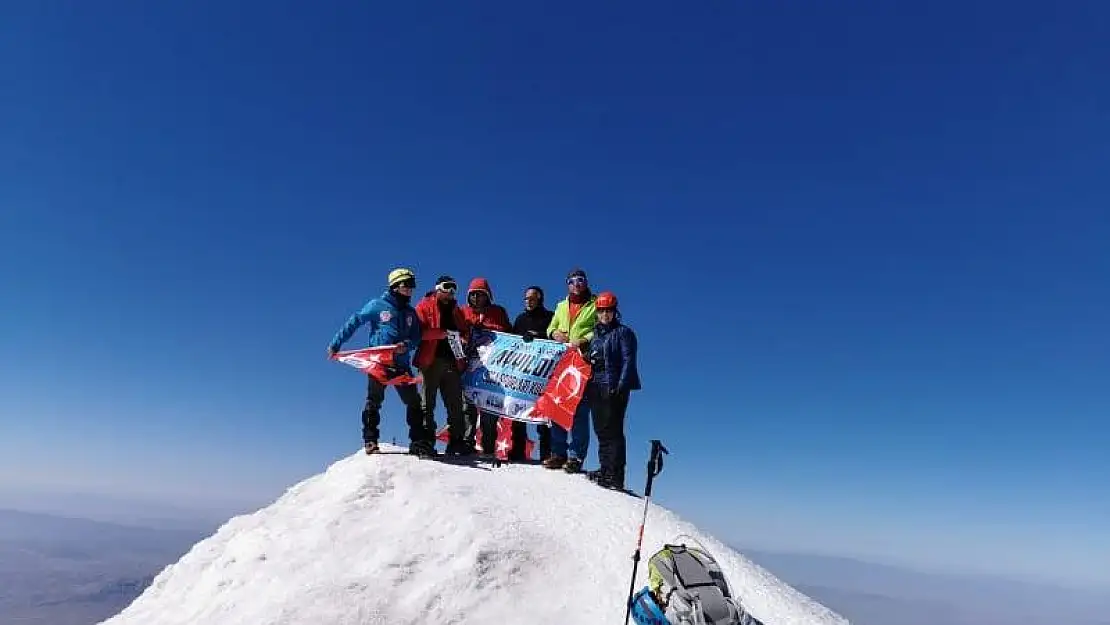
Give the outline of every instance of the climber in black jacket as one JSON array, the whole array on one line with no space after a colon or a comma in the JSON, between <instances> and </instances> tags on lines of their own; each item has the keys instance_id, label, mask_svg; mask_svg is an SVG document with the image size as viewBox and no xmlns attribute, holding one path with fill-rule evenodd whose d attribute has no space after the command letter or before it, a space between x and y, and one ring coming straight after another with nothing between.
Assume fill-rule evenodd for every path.
<instances>
[{"instance_id":1,"label":"climber in black jacket","mask_svg":"<svg viewBox=\"0 0 1110 625\"><path fill-rule=\"evenodd\" d=\"M523 337L526 342L534 339L547 339L547 330L554 314L552 310L547 309L544 304L544 292L540 286L529 286L524 293L524 311L517 316L513 325L512 332ZM514 455L523 451L527 435L526 422L513 422L513 445ZM546 425L537 425L540 447L540 461L546 460L550 453L550 427Z\"/></svg>"}]
</instances>

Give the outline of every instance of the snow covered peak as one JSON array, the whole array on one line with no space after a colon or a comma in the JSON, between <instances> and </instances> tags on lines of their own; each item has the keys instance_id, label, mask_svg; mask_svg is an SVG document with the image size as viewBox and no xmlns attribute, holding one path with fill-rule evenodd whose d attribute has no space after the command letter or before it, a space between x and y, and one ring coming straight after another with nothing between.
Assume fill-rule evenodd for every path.
<instances>
[{"instance_id":1,"label":"snow covered peak","mask_svg":"<svg viewBox=\"0 0 1110 625\"><path fill-rule=\"evenodd\" d=\"M584 478L527 464L497 468L420 459L396 452L369 457L359 452L289 489L278 501L252 514L235 517L160 574L134 603L102 625L347 625L518 624L597 625L623 622L637 529L643 514L644 500L593 486ZM646 584L647 558L675 535L690 534L711 550L749 611L766 625L846 624L845 619L807 598L726 546L652 502L648 517L636 589ZM398 452L402 449L384 444L383 451ZM665 488L663 474L655 488Z\"/></svg>"}]
</instances>

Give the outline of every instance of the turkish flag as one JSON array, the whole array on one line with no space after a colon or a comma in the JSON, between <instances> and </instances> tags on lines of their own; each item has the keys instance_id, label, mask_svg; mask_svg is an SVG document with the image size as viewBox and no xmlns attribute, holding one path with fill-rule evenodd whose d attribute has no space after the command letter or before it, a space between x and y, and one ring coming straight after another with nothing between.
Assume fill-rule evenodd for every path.
<instances>
[{"instance_id":1,"label":"turkish flag","mask_svg":"<svg viewBox=\"0 0 1110 625\"><path fill-rule=\"evenodd\" d=\"M498 421L495 449L495 456L501 460L507 460L512 450L512 419L502 418ZM524 459L532 459L536 442L529 437L525 441ZM450 440L449 427L445 425L437 431L436 440L448 444ZM475 437L475 445L476 451L482 452L480 428Z\"/></svg>"},{"instance_id":2,"label":"turkish flag","mask_svg":"<svg viewBox=\"0 0 1110 625\"><path fill-rule=\"evenodd\" d=\"M508 461L508 457L512 447L512 420L502 417L497 421L497 434L495 446L495 457L499 460Z\"/></svg>"},{"instance_id":3,"label":"turkish flag","mask_svg":"<svg viewBox=\"0 0 1110 625\"><path fill-rule=\"evenodd\" d=\"M533 413L544 416L565 429L570 430L573 423L575 412L584 395L587 382L592 374L592 369L577 348L568 348L554 369L543 392L536 401Z\"/></svg>"},{"instance_id":4,"label":"turkish flag","mask_svg":"<svg viewBox=\"0 0 1110 625\"><path fill-rule=\"evenodd\" d=\"M369 375L384 385L407 385L421 382L422 378L418 375L414 377L396 367L394 362L395 346L380 346L342 352L337 352L333 357L333 359L353 367Z\"/></svg>"},{"instance_id":5,"label":"turkish flag","mask_svg":"<svg viewBox=\"0 0 1110 625\"><path fill-rule=\"evenodd\" d=\"M497 427L497 434L495 446L495 456L498 460L509 461L509 456L513 450L513 428L516 421L509 418L503 417L498 420ZM529 437L525 437L525 445L523 457L526 461L532 459L534 447L534 441Z\"/></svg>"}]
</instances>

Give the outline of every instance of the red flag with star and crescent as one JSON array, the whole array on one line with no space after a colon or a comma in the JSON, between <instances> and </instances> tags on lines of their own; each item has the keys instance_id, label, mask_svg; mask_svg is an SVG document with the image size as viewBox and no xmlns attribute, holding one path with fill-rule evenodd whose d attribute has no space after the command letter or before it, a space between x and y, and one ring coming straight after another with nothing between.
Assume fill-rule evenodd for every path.
<instances>
[{"instance_id":1,"label":"red flag with star and crescent","mask_svg":"<svg viewBox=\"0 0 1110 625\"><path fill-rule=\"evenodd\" d=\"M401 371L394 366L395 346L382 346L339 352L334 355L333 359L353 367L369 375L384 385L404 385L418 383L422 381L421 375L413 376Z\"/></svg>"},{"instance_id":2,"label":"red flag with star and crescent","mask_svg":"<svg viewBox=\"0 0 1110 625\"><path fill-rule=\"evenodd\" d=\"M498 460L508 461L509 456L513 451L512 419L503 417L498 419L494 454ZM526 437L522 457L529 460L534 458L535 443L530 437ZM445 443L450 443L450 429L445 425L437 431L436 440ZM481 431L479 428L475 435L475 450L479 452L484 451L481 445Z\"/></svg>"},{"instance_id":3,"label":"red flag with star and crescent","mask_svg":"<svg viewBox=\"0 0 1110 625\"><path fill-rule=\"evenodd\" d=\"M575 411L584 397L587 382L592 374L592 369L578 349L568 348L553 371L543 392L536 401L533 413L544 416L565 429L570 430L573 423Z\"/></svg>"},{"instance_id":4,"label":"red flag with star and crescent","mask_svg":"<svg viewBox=\"0 0 1110 625\"><path fill-rule=\"evenodd\" d=\"M503 461L508 461L510 454L514 451L513 430L514 420L503 417L498 419L497 426L497 432L494 455L497 459ZM534 442L530 437L526 437L524 443L524 449L521 457L529 460L533 458L534 448Z\"/></svg>"}]
</instances>

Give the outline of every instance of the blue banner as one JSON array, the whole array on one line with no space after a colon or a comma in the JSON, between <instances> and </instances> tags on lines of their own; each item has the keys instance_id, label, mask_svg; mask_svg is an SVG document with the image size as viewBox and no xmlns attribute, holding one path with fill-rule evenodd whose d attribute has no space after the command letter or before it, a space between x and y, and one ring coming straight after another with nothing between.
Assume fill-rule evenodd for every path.
<instances>
[{"instance_id":1,"label":"blue banner","mask_svg":"<svg viewBox=\"0 0 1110 625\"><path fill-rule=\"evenodd\" d=\"M537 399L542 395L555 368L567 348L566 344L544 339L525 341L520 336L497 331L475 329L471 338L478 356L469 359L467 368L462 377L464 395L468 401L484 411L522 421L548 424L548 418L532 414Z\"/></svg>"}]
</instances>

